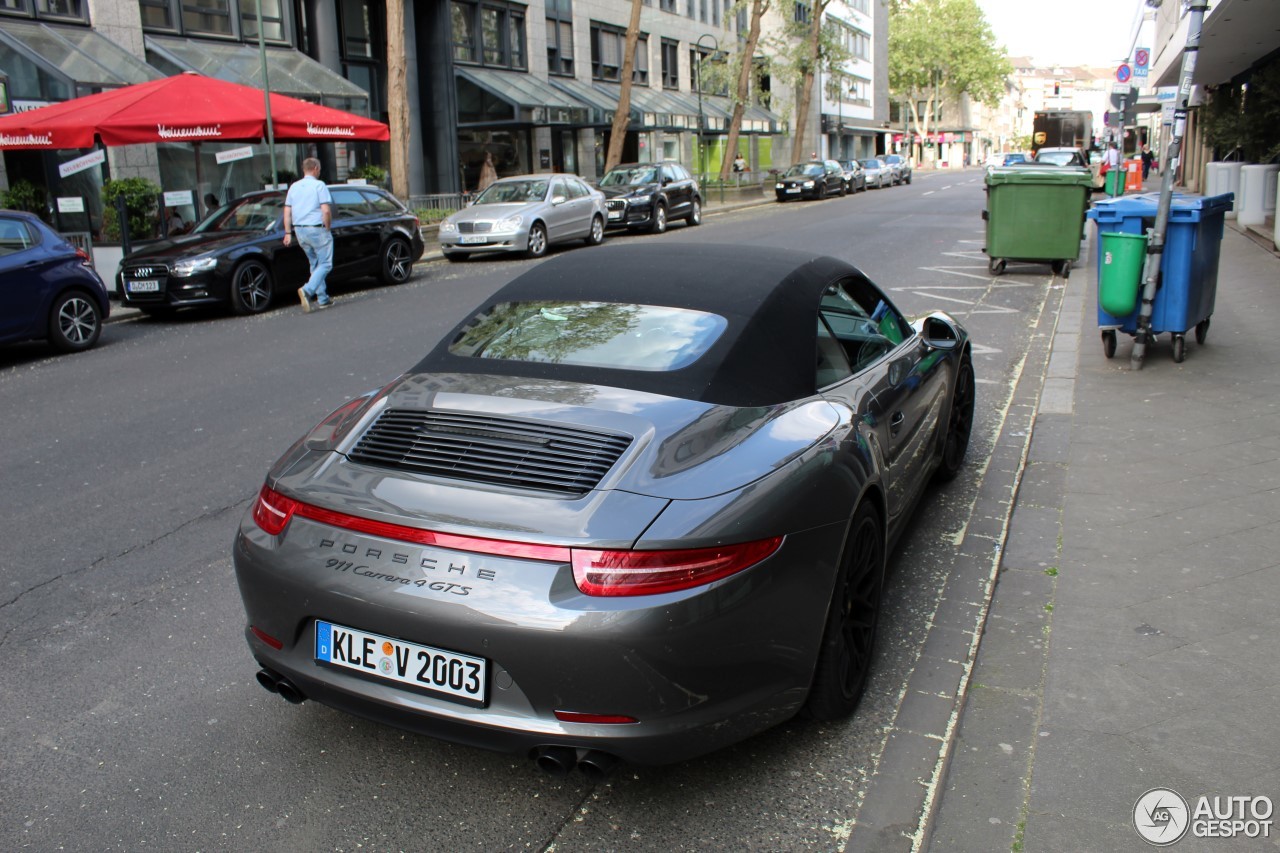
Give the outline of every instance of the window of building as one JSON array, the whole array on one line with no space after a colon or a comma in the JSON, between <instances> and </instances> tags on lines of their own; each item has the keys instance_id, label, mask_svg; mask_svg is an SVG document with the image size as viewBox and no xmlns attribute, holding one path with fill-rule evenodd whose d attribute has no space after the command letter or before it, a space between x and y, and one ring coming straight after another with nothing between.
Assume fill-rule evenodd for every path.
<instances>
[{"instance_id":1,"label":"window of building","mask_svg":"<svg viewBox=\"0 0 1280 853\"><path fill-rule=\"evenodd\" d=\"M548 70L551 75L574 76L574 52L571 0L549 0L545 6L547 37Z\"/></svg>"},{"instance_id":2,"label":"window of building","mask_svg":"<svg viewBox=\"0 0 1280 853\"><path fill-rule=\"evenodd\" d=\"M341 28L340 34L344 76L366 91L369 96L369 114L377 118L385 112L385 100L380 64L377 58L385 55L385 26L380 17L380 6L375 6L372 0L339 0L339 20Z\"/></svg>"},{"instance_id":3,"label":"window of building","mask_svg":"<svg viewBox=\"0 0 1280 853\"><path fill-rule=\"evenodd\" d=\"M689 54L691 73L691 89L695 92L700 91L704 94L719 95L728 95L728 82L722 81L717 85L711 70L712 64L722 60L724 54L715 54L708 48L699 48L695 47L690 49ZM704 88L700 79L703 75L708 79Z\"/></svg>"},{"instance_id":4,"label":"window of building","mask_svg":"<svg viewBox=\"0 0 1280 853\"><path fill-rule=\"evenodd\" d=\"M677 4L677 0L660 0L660 10L673 13L678 13Z\"/></svg>"},{"instance_id":5,"label":"window of building","mask_svg":"<svg viewBox=\"0 0 1280 853\"><path fill-rule=\"evenodd\" d=\"M592 21L591 26L591 55L593 79L620 83L621 75L622 56L625 49L626 30L616 26ZM641 33L638 38L633 64L632 83L647 84L649 71L647 34Z\"/></svg>"},{"instance_id":6,"label":"window of building","mask_svg":"<svg viewBox=\"0 0 1280 853\"><path fill-rule=\"evenodd\" d=\"M711 22L714 26L719 27L720 23L721 0L709 0L711 8L712 20Z\"/></svg>"},{"instance_id":7,"label":"window of building","mask_svg":"<svg viewBox=\"0 0 1280 853\"><path fill-rule=\"evenodd\" d=\"M0 0L0 15L8 15L49 20L89 23L87 4L82 0Z\"/></svg>"},{"instance_id":8,"label":"window of building","mask_svg":"<svg viewBox=\"0 0 1280 853\"><path fill-rule=\"evenodd\" d=\"M699 0L687 0L686 15L691 19L696 19Z\"/></svg>"},{"instance_id":9,"label":"window of building","mask_svg":"<svg viewBox=\"0 0 1280 853\"><path fill-rule=\"evenodd\" d=\"M264 40L280 42L285 40L286 32L283 5L280 0L257 0L257 2L242 2L240 15L243 38L247 41L258 39L258 9L261 8Z\"/></svg>"},{"instance_id":10,"label":"window of building","mask_svg":"<svg viewBox=\"0 0 1280 853\"><path fill-rule=\"evenodd\" d=\"M527 67L525 48L525 6L512 3L467 0L452 0L451 11L452 40L455 60L466 63L476 63L488 66L523 69Z\"/></svg>"},{"instance_id":11,"label":"window of building","mask_svg":"<svg viewBox=\"0 0 1280 853\"><path fill-rule=\"evenodd\" d=\"M793 18L794 22L799 23L806 24L810 22L811 11L809 5L801 0L796 0L794 5Z\"/></svg>"},{"instance_id":12,"label":"window of building","mask_svg":"<svg viewBox=\"0 0 1280 853\"><path fill-rule=\"evenodd\" d=\"M678 42L663 38L661 42L662 82L665 89L679 89Z\"/></svg>"},{"instance_id":13,"label":"window of building","mask_svg":"<svg viewBox=\"0 0 1280 853\"><path fill-rule=\"evenodd\" d=\"M828 17L827 22L834 27L841 45L856 59L869 60L871 53L871 39L869 34L839 19Z\"/></svg>"},{"instance_id":14,"label":"window of building","mask_svg":"<svg viewBox=\"0 0 1280 853\"><path fill-rule=\"evenodd\" d=\"M181 0L180 4L182 29L184 33L198 35L229 36L234 35L231 0Z\"/></svg>"},{"instance_id":15,"label":"window of building","mask_svg":"<svg viewBox=\"0 0 1280 853\"><path fill-rule=\"evenodd\" d=\"M708 23L708 0L699 0L699 20L704 23Z\"/></svg>"}]
</instances>

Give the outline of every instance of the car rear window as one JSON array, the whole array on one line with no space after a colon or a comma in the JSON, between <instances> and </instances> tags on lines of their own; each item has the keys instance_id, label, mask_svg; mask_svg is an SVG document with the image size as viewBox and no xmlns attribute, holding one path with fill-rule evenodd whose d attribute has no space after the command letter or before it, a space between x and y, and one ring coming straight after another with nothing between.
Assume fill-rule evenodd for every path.
<instances>
[{"instance_id":1,"label":"car rear window","mask_svg":"<svg viewBox=\"0 0 1280 853\"><path fill-rule=\"evenodd\" d=\"M658 372L677 370L692 364L711 347L727 326L726 319L716 314L674 307L602 302L531 301L499 303L475 316L450 344L449 353L458 356Z\"/></svg>"}]
</instances>

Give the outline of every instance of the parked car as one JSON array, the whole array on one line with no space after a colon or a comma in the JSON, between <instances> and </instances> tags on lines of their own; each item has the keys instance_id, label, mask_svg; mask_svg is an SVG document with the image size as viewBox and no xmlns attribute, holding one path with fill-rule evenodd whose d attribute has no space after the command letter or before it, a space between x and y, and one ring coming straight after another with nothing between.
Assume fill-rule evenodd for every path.
<instances>
[{"instance_id":1,"label":"parked car","mask_svg":"<svg viewBox=\"0 0 1280 853\"><path fill-rule=\"evenodd\" d=\"M190 232L144 246L124 258L116 275L116 289L122 303L154 315L189 306L225 305L238 314L255 314L266 310L278 293L292 295L309 277L309 264L298 244L283 245L284 191L251 192L213 211ZM390 285L404 282L411 276L413 264L423 255L424 246L417 217L389 192L373 186L330 185L333 208L331 227L334 240L334 267L328 278L329 284L371 275Z\"/></svg>"},{"instance_id":2,"label":"parked car","mask_svg":"<svg viewBox=\"0 0 1280 853\"><path fill-rule=\"evenodd\" d=\"M72 244L32 213L0 209L0 314L0 344L43 339L62 352L78 352L97 344L110 307L106 285L94 269L88 253Z\"/></svg>"},{"instance_id":3,"label":"parked car","mask_svg":"<svg viewBox=\"0 0 1280 853\"><path fill-rule=\"evenodd\" d=\"M803 712L826 721L852 714L867 685L887 557L929 483L960 473L973 422L975 382L968 335L958 322L940 312L909 322L878 287L847 261L772 247L698 243L636 244L562 255L527 271L489 297L401 377L342 406L277 460L236 534L232 557L247 617L245 633L263 687L294 703L310 698L360 716L452 741L534 757L547 772L601 774L618 759L646 765L677 762L729 745Z\"/></svg>"},{"instance_id":4,"label":"parked car","mask_svg":"<svg viewBox=\"0 0 1280 853\"><path fill-rule=\"evenodd\" d=\"M778 179L775 184L776 199L781 202L793 199L824 199L831 195L846 195L848 191L843 169L835 160L815 160L795 164L788 168Z\"/></svg>"},{"instance_id":5,"label":"parked car","mask_svg":"<svg viewBox=\"0 0 1280 853\"><path fill-rule=\"evenodd\" d=\"M846 186L849 192L858 192L866 190L866 174L859 160L842 160L838 162L843 172Z\"/></svg>"},{"instance_id":6,"label":"parked car","mask_svg":"<svg viewBox=\"0 0 1280 853\"><path fill-rule=\"evenodd\" d=\"M438 238L442 253L449 261L461 261L473 255L518 252L534 258L545 255L550 245L581 239L591 247L604 241L606 208L603 194L575 175L551 173L508 177L496 181L479 194L468 207L450 215L440 223Z\"/></svg>"},{"instance_id":7,"label":"parked car","mask_svg":"<svg viewBox=\"0 0 1280 853\"><path fill-rule=\"evenodd\" d=\"M860 161L865 171L867 186L879 189L893 184L893 171L884 161L878 158L868 158Z\"/></svg>"},{"instance_id":8,"label":"parked car","mask_svg":"<svg viewBox=\"0 0 1280 853\"><path fill-rule=\"evenodd\" d=\"M1100 190L1104 187L1105 179L1101 172L1102 157L1100 155L1094 163L1082 149L1066 147L1045 147L1034 153L1034 163L1042 165L1082 167L1090 170L1093 189Z\"/></svg>"},{"instance_id":9,"label":"parked car","mask_svg":"<svg viewBox=\"0 0 1280 853\"><path fill-rule=\"evenodd\" d=\"M654 233L663 233L671 221L683 219L691 226L701 225L703 199L700 186L688 169L677 162L620 164L606 174L597 184L605 196L608 213L608 228L644 229Z\"/></svg>"},{"instance_id":10,"label":"parked car","mask_svg":"<svg viewBox=\"0 0 1280 853\"><path fill-rule=\"evenodd\" d=\"M910 162L907 158L894 154L889 154L881 158L889 167L893 169L896 177L895 183L901 183L910 184L912 179L912 174L913 170Z\"/></svg>"},{"instance_id":11,"label":"parked car","mask_svg":"<svg viewBox=\"0 0 1280 853\"><path fill-rule=\"evenodd\" d=\"M989 160L986 167L986 172L989 173L995 168L1022 165L1032 161L1025 153L1018 152L995 153Z\"/></svg>"}]
</instances>

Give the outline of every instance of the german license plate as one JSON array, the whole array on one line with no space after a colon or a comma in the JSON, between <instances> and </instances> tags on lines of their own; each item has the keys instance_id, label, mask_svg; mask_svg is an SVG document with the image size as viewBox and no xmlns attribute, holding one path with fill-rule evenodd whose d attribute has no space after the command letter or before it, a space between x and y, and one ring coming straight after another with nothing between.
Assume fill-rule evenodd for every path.
<instances>
[{"instance_id":1,"label":"german license plate","mask_svg":"<svg viewBox=\"0 0 1280 853\"><path fill-rule=\"evenodd\" d=\"M479 707L487 705L487 662L483 659L433 647L420 645L319 620L316 624L315 659L320 663L356 671L374 679L391 682Z\"/></svg>"},{"instance_id":2,"label":"german license plate","mask_svg":"<svg viewBox=\"0 0 1280 853\"><path fill-rule=\"evenodd\" d=\"M154 279L143 279L139 280L126 281L126 290L131 293L159 292L159 281Z\"/></svg>"},{"instance_id":3,"label":"german license plate","mask_svg":"<svg viewBox=\"0 0 1280 853\"><path fill-rule=\"evenodd\" d=\"M801 189L797 188L786 188L785 192L790 194L799 193Z\"/></svg>"},{"instance_id":4,"label":"german license plate","mask_svg":"<svg viewBox=\"0 0 1280 853\"><path fill-rule=\"evenodd\" d=\"M462 244L484 244L490 239L484 235L464 235L466 236L461 236L459 242Z\"/></svg>"},{"instance_id":5,"label":"german license plate","mask_svg":"<svg viewBox=\"0 0 1280 853\"><path fill-rule=\"evenodd\" d=\"M608 215L610 220L622 219L625 212L618 210L620 211L610 211Z\"/></svg>"}]
</instances>

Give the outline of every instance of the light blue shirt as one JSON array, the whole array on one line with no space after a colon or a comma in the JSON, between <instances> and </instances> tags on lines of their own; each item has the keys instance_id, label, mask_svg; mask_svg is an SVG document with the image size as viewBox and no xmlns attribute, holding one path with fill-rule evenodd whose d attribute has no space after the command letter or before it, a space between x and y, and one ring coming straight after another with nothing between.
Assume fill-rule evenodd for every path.
<instances>
[{"instance_id":1,"label":"light blue shirt","mask_svg":"<svg viewBox=\"0 0 1280 853\"><path fill-rule=\"evenodd\" d=\"M317 178L305 175L290 187L286 195L285 206L291 208L291 221L293 226L318 226L323 224L321 205L332 204L331 196L326 184Z\"/></svg>"}]
</instances>

